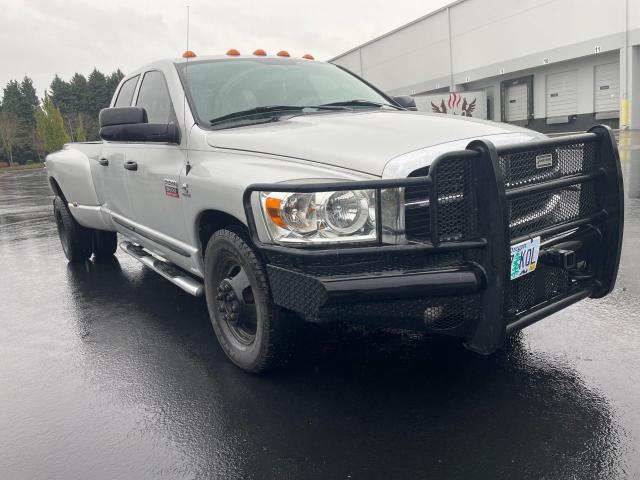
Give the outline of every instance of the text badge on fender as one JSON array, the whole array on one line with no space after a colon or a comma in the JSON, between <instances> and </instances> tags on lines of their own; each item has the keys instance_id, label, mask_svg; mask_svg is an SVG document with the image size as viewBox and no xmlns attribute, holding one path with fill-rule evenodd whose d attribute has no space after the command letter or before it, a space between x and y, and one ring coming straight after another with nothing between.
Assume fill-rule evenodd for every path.
<instances>
[{"instance_id":1,"label":"text badge on fender","mask_svg":"<svg viewBox=\"0 0 640 480\"><path fill-rule=\"evenodd\" d=\"M513 280L528 273L532 272L536 269L539 253L541 237L539 236L511 246L511 261L510 278Z\"/></svg>"},{"instance_id":2,"label":"text badge on fender","mask_svg":"<svg viewBox=\"0 0 640 480\"><path fill-rule=\"evenodd\" d=\"M164 182L165 194L170 197L177 198L179 197L178 184L178 182L174 180L168 179L164 179Z\"/></svg>"}]
</instances>

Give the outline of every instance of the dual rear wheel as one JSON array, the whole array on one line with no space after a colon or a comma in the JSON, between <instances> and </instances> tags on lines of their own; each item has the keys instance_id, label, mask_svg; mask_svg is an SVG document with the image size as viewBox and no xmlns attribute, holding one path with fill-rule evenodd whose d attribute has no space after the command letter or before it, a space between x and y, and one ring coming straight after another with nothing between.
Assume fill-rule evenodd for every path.
<instances>
[{"instance_id":1,"label":"dual rear wheel","mask_svg":"<svg viewBox=\"0 0 640 480\"><path fill-rule=\"evenodd\" d=\"M280 308L272 302L264 264L243 230L238 227L215 231L207 244L205 255L205 291L208 309L214 331L224 352L233 363L248 372L259 373L284 364L290 357L294 345L299 322L292 313ZM66 202L58 196L54 200L54 215L62 247L69 262L78 263L86 261L93 255L98 259L112 256L117 248L117 233L85 228L74 219Z\"/></svg>"},{"instance_id":2,"label":"dual rear wheel","mask_svg":"<svg viewBox=\"0 0 640 480\"><path fill-rule=\"evenodd\" d=\"M54 207L54 216L59 236L63 250L69 262L74 263L81 263L89 259L93 254L97 259L111 257L115 252L117 248L117 234L113 232L91 229L80 225L73 217L67 204L62 198L56 196L53 203Z\"/></svg>"}]
</instances>

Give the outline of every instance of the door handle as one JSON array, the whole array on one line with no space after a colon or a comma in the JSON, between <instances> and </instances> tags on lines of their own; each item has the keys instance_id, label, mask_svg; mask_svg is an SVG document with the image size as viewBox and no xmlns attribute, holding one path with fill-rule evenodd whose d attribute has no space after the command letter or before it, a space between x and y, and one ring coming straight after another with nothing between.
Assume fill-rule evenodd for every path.
<instances>
[{"instance_id":1,"label":"door handle","mask_svg":"<svg viewBox=\"0 0 640 480\"><path fill-rule=\"evenodd\" d=\"M133 161L126 161L124 164L124 168L128 170L135 171L137 171L138 167L138 166L137 162Z\"/></svg>"},{"instance_id":2,"label":"door handle","mask_svg":"<svg viewBox=\"0 0 640 480\"><path fill-rule=\"evenodd\" d=\"M107 158L100 158L98 161L99 165L104 166L108 166L109 164L109 162Z\"/></svg>"}]
</instances>

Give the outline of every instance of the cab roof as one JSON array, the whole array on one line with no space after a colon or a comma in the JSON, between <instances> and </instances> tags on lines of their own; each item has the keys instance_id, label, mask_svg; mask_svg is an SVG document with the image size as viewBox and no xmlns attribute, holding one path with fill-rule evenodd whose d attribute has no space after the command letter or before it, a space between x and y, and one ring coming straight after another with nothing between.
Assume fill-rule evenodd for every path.
<instances>
[{"instance_id":1,"label":"cab roof","mask_svg":"<svg viewBox=\"0 0 640 480\"><path fill-rule=\"evenodd\" d=\"M275 54L269 55L240 54L236 55L222 54L216 54L214 55L207 55L188 58L181 57L172 59L168 59L168 61L179 64L189 61L193 62L205 60L222 60L247 59L247 58L256 60L267 59L275 59L297 61L301 61L301 60L317 62L318 60L306 58L302 56L298 57L293 55L289 56L284 56Z\"/></svg>"},{"instance_id":2,"label":"cab roof","mask_svg":"<svg viewBox=\"0 0 640 480\"><path fill-rule=\"evenodd\" d=\"M227 60L231 61L235 60L244 59L260 60L277 59L281 61L287 61L296 62L301 61L321 63L326 63L301 57L293 56L264 55L242 54L238 55L218 54L213 55L206 55L187 58L180 57L174 58L167 58L148 63L128 73L125 78L129 78L141 72L150 70L169 67L173 68L173 65L177 65L184 64L188 62L194 62L212 60Z\"/></svg>"}]
</instances>

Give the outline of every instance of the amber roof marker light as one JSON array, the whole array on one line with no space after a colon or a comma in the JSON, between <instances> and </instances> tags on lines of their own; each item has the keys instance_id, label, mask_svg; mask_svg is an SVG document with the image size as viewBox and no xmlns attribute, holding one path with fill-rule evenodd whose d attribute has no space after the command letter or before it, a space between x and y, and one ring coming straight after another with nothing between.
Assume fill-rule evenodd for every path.
<instances>
[{"instance_id":1,"label":"amber roof marker light","mask_svg":"<svg viewBox=\"0 0 640 480\"><path fill-rule=\"evenodd\" d=\"M277 56L284 57L290 57L290 56L289 52L282 50L277 53Z\"/></svg>"},{"instance_id":2,"label":"amber roof marker light","mask_svg":"<svg viewBox=\"0 0 640 480\"><path fill-rule=\"evenodd\" d=\"M226 55L231 56L239 56L240 54L240 52L236 49L232 49L234 48L230 49L226 52Z\"/></svg>"},{"instance_id":3,"label":"amber roof marker light","mask_svg":"<svg viewBox=\"0 0 640 480\"><path fill-rule=\"evenodd\" d=\"M189 50L186 50L182 55L183 58L195 58L196 56L196 55L193 51Z\"/></svg>"},{"instance_id":4,"label":"amber roof marker light","mask_svg":"<svg viewBox=\"0 0 640 480\"><path fill-rule=\"evenodd\" d=\"M315 60L314 56L310 54L306 54L302 56L302 58L310 60Z\"/></svg>"},{"instance_id":5,"label":"amber roof marker light","mask_svg":"<svg viewBox=\"0 0 640 480\"><path fill-rule=\"evenodd\" d=\"M258 49L253 52L253 55L258 56L265 56L268 54L262 49Z\"/></svg>"}]
</instances>

